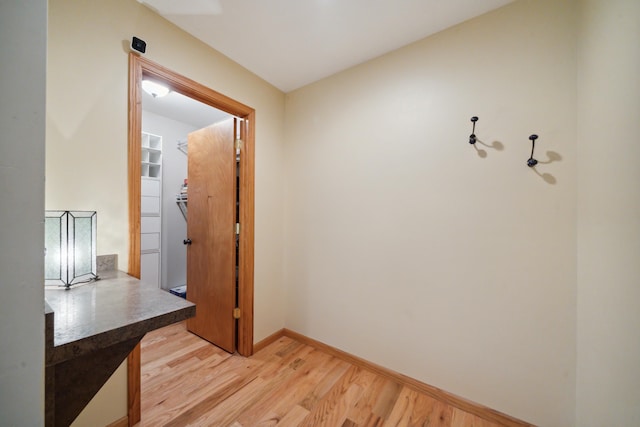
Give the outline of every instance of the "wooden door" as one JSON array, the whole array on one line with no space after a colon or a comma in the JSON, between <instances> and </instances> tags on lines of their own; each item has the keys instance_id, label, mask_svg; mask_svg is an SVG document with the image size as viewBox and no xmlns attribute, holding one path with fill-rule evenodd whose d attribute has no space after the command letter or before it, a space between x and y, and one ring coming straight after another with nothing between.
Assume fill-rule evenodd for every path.
<instances>
[{"instance_id":1,"label":"wooden door","mask_svg":"<svg viewBox=\"0 0 640 427\"><path fill-rule=\"evenodd\" d=\"M188 208L187 235L191 242L187 250L187 299L196 304L196 316L187 321L187 329L229 352L235 352L236 322L233 316L233 311L236 306L235 266L236 182L236 164L234 142L234 120L230 119L188 134Z\"/></svg>"}]
</instances>

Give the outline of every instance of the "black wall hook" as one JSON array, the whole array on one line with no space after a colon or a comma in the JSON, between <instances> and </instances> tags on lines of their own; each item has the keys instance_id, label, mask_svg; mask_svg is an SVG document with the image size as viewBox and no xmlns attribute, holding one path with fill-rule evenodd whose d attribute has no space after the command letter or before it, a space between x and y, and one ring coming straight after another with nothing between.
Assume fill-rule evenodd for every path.
<instances>
[{"instance_id":1,"label":"black wall hook","mask_svg":"<svg viewBox=\"0 0 640 427\"><path fill-rule=\"evenodd\" d=\"M527 166L531 167L535 166L538 162L537 160L533 158L535 146L535 142L537 138L538 140L538 135L534 134L533 134L529 136L529 140L531 140L532 144L531 154L530 157L527 161Z\"/></svg>"},{"instance_id":2,"label":"black wall hook","mask_svg":"<svg viewBox=\"0 0 640 427\"><path fill-rule=\"evenodd\" d=\"M475 144L477 139L475 133L475 125L478 120L478 116L474 116L470 119L473 124L472 132L470 136L469 137L469 144Z\"/></svg>"}]
</instances>

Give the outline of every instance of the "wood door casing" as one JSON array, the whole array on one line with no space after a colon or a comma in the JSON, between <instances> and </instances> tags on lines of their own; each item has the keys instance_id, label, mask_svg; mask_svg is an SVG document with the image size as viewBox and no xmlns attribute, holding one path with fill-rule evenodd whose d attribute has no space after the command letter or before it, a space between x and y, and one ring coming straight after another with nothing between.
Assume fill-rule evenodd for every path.
<instances>
[{"instance_id":1,"label":"wood door casing","mask_svg":"<svg viewBox=\"0 0 640 427\"><path fill-rule=\"evenodd\" d=\"M208 87L177 73L134 52L129 53L128 161L129 247L128 256L128 274L139 278L140 270L140 181L141 165L140 161L142 121L142 94L141 83L144 76L166 83L172 90L243 119L241 130L242 145L240 163L240 221L242 229L239 240L238 305L242 313L237 325L237 352L246 357L253 355L254 277L254 231L255 179L255 133L256 113L254 109ZM129 427L134 425L141 420L140 403L140 351L139 347L128 356L128 397L127 401Z\"/></svg>"},{"instance_id":2,"label":"wood door casing","mask_svg":"<svg viewBox=\"0 0 640 427\"><path fill-rule=\"evenodd\" d=\"M229 352L235 352L235 342L236 322L233 316L233 310L236 306L235 264L236 184L236 164L234 142L234 119L229 119L188 134L188 207L187 236L192 241L187 250L187 299L196 304L196 316L187 321L187 328L192 332Z\"/></svg>"}]
</instances>

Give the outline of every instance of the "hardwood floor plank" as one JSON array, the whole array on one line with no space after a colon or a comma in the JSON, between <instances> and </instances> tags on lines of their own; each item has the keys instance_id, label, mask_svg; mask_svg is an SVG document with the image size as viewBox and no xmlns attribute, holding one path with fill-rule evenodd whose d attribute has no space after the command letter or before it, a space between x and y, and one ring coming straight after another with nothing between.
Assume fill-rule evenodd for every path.
<instances>
[{"instance_id":1,"label":"hardwood floor plank","mask_svg":"<svg viewBox=\"0 0 640 427\"><path fill-rule=\"evenodd\" d=\"M351 366L334 384L313 406L309 414L300 425L305 426L331 425L340 426L346 418L347 412L345 405L358 398L362 392L362 388L355 383L358 374L361 370L357 367Z\"/></svg>"},{"instance_id":2,"label":"hardwood floor plank","mask_svg":"<svg viewBox=\"0 0 640 427\"><path fill-rule=\"evenodd\" d=\"M150 408L147 403L147 397L142 397L142 413L149 411L150 417L142 417L143 421L148 420L152 426L163 425L177 418L180 420L191 419L193 413L200 414L215 406L256 376L256 372L260 366L250 359L230 357L222 363L210 367L203 365L190 371L188 375L174 377L172 387L167 386L157 393L161 396L154 398L152 390L150 400L155 404ZM144 384L142 394L145 395L146 388Z\"/></svg>"},{"instance_id":3,"label":"hardwood floor plank","mask_svg":"<svg viewBox=\"0 0 640 427\"><path fill-rule=\"evenodd\" d=\"M252 370L244 373L238 373L238 378L236 382L230 384L218 393L214 394L178 417L167 425L172 426L179 426L194 423L198 425L228 425L240 415L246 407L253 405L256 401L269 392L281 381L292 373L303 361L305 356L314 350L310 347L306 346L296 346L295 350L286 352L286 357L281 357L276 354L272 355L271 360L261 367L260 372ZM280 369L281 366L287 366L289 369Z\"/></svg>"},{"instance_id":4,"label":"hardwood floor plank","mask_svg":"<svg viewBox=\"0 0 640 427\"><path fill-rule=\"evenodd\" d=\"M309 412L308 410L296 404L276 425L279 427L293 427L297 426L301 423L303 419L307 417Z\"/></svg>"},{"instance_id":5,"label":"hardwood floor plank","mask_svg":"<svg viewBox=\"0 0 640 427\"><path fill-rule=\"evenodd\" d=\"M199 339L194 339L194 337L183 337L179 338L176 338L174 342L169 342L165 345L154 349L149 349L145 352L143 348L142 354L154 352L155 357L147 362L148 361L141 360L141 364L145 364L147 372L152 372L154 368L165 366L167 363L179 360L186 355L195 350L207 347L207 343ZM219 354L222 354L221 350L212 350Z\"/></svg>"},{"instance_id":6,"label":"hardwood floor plank","mask_svg":"<svg viewBox=\"0 0 640 427\"><path fill-rule=\"evenodd\" d=\"M241 388L218 405L193 421L189 422L190 425L205 426L224 426L232 424L241 412L255 401L257 395L261 394L267 380L257 377ZM167 427L171 426L179 427L187 424L180 422L168 424Z\"/></svg>"},{"instance_id":7,"label":"hardwood floor plank","mask_svg":"<svg viewBox=\"0 0 640 427\"><path fill-rule=\"evenodd\" d=\"M321 398L325 395L350 367L349 364L342 362L339 363L331 369L299 403L303 407L310 411L317 405Z\"/></svg>"},{"instance_id":8,"label":"hardwood floor plank","mask_svg":"<svg viewBox=\"0 0 640 427\"><path fill-rule=\"evenodd\" d=\"M200 367L205 359L206 365L210 369L227 359L230 355L210 350L210 346L192 348L189 352L179 353L175 352L176 356L175 360L164 360L165 363L145 365L145 369L141 373L142 380L145 381L149 389L156 387L164 387L168 376L173 377L184 375ZM206 351L207 356L203 355Z\"/></svg>"},{"instance_id":9,"label":"hardwood floor plank","mask_svg":"<svg viewBox=\"0 0 640 427\"><path fill-rule=\"evenodd\" d=\"M327 373L331 371L338 365L340 361L322 352L316 352L323 357L323 362L316 369L312 365L308 365L308 369L298 381L285 388L283 393L271 395L272 399L277 399L275 405L256 423L259 425L268 425L269 420L276 420L279 426L286 419L285 424L291 422L289 413L292 409L298 411L298 407L304 409L305 415L310 411L297 404L310 394L315 387Z\"/></svg>"},{"instance_id":10,"label":"hardwood floor plank","mask_svg":"<svg viewBox=\"0 0 640 427\"><path fill-rule=\"evenodd\" d=\"M439 402L428 396L422 395L415 391L404 386L402 391L398 397L397 401L385 425L394 426L450 426L452 407L443 403Z\"/></svg>"},{"instance_id":11,"label":"hardwood floor plank","mask_svg":"<svg viewBox=\"0 0 640 427\"><path fill-rule=\"evenodd\" d=\"M498 425L439 400L410 386L405 386L390 378L359 364L353 364L335 354L286 336L275 339L250 358L229 354L188 332L183 323L151 332L142 341L142 394L142 419L138 426L215 426L250 427L285 426L372 427L393 426L494 427Z\"/></svg>"},{"instance_id":12,"label":"hardwood floor plank","mask_svg":"<svg viewBox=\"0 0 640 427\"><path fill-rule=\"evenodd\" d=\"M272 394L299 370L314 349L308 346L298 346L293 351L288 351L279 363L273 363L265 369L261 370L255 381L252 382L239 390L204 416L199 418L196 422L202 425L228 425L239 417L250 408L256 406L265 396Z\"/></svg>"},{"instance_id":13,"label":"hardwood floor plank","mask_svg":"<svg viewBox=\"0 0 640 427\"><path fill-rule=\"evenodd\" d=\"M186 395L182 393L175 393L152 407L145 406L143 397L142 420L144 425L152 426L165 425L187 425L181 423L185 420L190 420L197 417L211 409L215 408L217 404L225 399L236 390L236 388L242 385L242 380L233 374L224 374L217 379L216 384L216 388L211 387L199 394L193 394Z\"/></svg>"},{"instance_id":14,"label":"hardwood floor plank","mask_svg":"<svg viewBox=\"0 0 640 427\"><path fill-rule=\"evenodd\" d=\"M274 377L283 375L283 373L290 375L305 363L305 359L315 350L311 347L302 345L298 347L293 351L288 352L283 356L275 355L273 359L266 362L260 372L260 376L265 379L270 379Z\"/></svg>"},{"instance_id":15,"label":"hardwood floor plank","mask_svg":"<svg viewBox=\"0 0 640 427\"><path fill-rule=\"evenodd\" d=\"M438 401L429 396L419 394L417 395L412 416L412 420L417 420L415 425L420 425L439 426L446 427L451 426L453 407L443 402Z\"/></svg>"},{"instance_id":16,"label":"hardwood floor plank","mask_svg":"<svg viewBox=\"0 0 640 427\"><path fill-rule=\"evenodd\" d=\"M385 425L384 420L382 419L378 416L372 413L371 413L365 422L364 422L358 425L364 427L380 427Z\"/></svg>"},{"instance_id":17,"label":"hardwood floor plank","mask_svg":"<svg viewBox=\"0 0 640 427\"><path fill-rule=\"evenodd\" d=\"M163 425L183 426L192 421L215 409L219 405L227 399L252 381L257 378L256 367L249 364L244 364L235 368L231 368L230 372L223 373L219 376L215 376L215 380L205 380L197 383L197 387L192 388L183 393L173 396L161 403L166 408L167 412L171 412L171 416L158 418L156 420ZM248 375L239 375L237 370L246 370ZM230 368L227 363L223 368ZM169 411L169 407L174 409Z\"/></svg>"},{"instance_id":18,"label":"hardwood floor plank","mask_svg":"<svg viewBox=\"0 0 640 427\"><path fill-rule=\"evenodd\" d=\"M163 400L168 396L178 391L182 394L186 393L203 382L214 375L228 373L247 365L246 361L236 360L229 360L228 356L222 356L216 354L205 360L191 359L180 366L172 368L165 365L159 370L154 371L157 376L149 378L152 374L146 372L143 363L142 377L145 382L145 390L150 396L159 397ZM228 361L229 363L222 367L220 365Z\"/></svg>"},{"instance_id":19,"label":"hardwood floor plank","mask_svg":"<svg viewBox=\"0 0 640 427\"><path fill-rule=\"evenodd\" d=\"M287 345L285 346L275 353L277 355L281 357L283 357L302 346L302 344L296 341L292 341Z\"/></svg>"},{"instance_id":20,"label":"hardwood floor plank","mask_svg":"<svg viewBox=\"0 0 640 427\"><path fill-rule=\"evenodd\" d=\"M416 392L405 387L403 387L394 404L392 410L391 410L387 419L385 425L392 426L406 425L409 421L409 417L414 407L414 401Z\"/></svg>"},{"instance_id":21,"label":"hardwood floor plank","mask_svg":"<svg viewBox=\"0 0 640 427\"><path fill-rule=\"evenodd\" d=\"M384 378L371 373L369 373L372 378L369 383L360 399L356 403L350 410L347 416L348 420L352 421L356 426L364 425L367 423L371 424L370 420L373 414L373 409L378 399L380 393L387 380ZM377 415L375 419L380 419Z\"/></svg>"},{"instance_id":22,"label":"hardwood floor plank","mask_svg":"<svg viewBox=\"0 0 640 427\"><path fill-rule=\"evenodd\" d=\"M286 393L271 393L264 395L262 399L238 417L238 420L241 424L249 426L258 425L269 425L270 420L277 424L279 419L283 417L286 412L285 408L278 408L279 402L288 402L292 405L291 393L299 392L305 385L305 381L309 384L308 377L312 376L314 382L318 380L317 373L320 372L320 365L328 362L331 357L319 351L312 351L305 359L304 364L295 368L295 373L278 386Z\"/></svg>"},{"instance_id":23,"label":"hardwood floor plank","mask_svg":"<svg viewBox=\"0 0 640 427\"><path fill-rule=\"evenodd\" d=\"M203 340L198 340L190 334L188 335L184 333L186 329L183 323L177 323L162 329L153 331L147 334L141 342L141 348L146 351L141 356L141 363L147 363L152 360L157 360L163 354L170 354L183 345L183 342L197 342ZM156 352L161 349L161 353Z\"/></svg>"},{"instance_id":24,"label":"hardwood floor plank","mask_svg":"<svg viewBox=\"0 0 640 427\"><path fill-rule=\"evenodd\" d=\"M377 415L382 420L386 421L393 409L400 393L403 387L399 384L391 380L387 380L385 383L373 408L373 414Z\"/></svg>"}]
</instances>

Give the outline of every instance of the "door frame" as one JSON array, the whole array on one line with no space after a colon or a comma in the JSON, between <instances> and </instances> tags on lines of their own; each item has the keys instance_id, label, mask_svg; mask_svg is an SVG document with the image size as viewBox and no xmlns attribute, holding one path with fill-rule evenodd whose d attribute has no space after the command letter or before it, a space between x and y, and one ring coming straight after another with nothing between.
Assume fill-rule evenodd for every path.
<instances>
[{"instance_id":1,"label":"door frame","mask_svg":"<svg viewBox=\"0 0 640 427\"><path fill-rule=\"evenodd\" d=\"M254 209L255 187L255 110L201 84L172 71L165 67L131 52L129 58L128 121L128 190L129 212L129 241L128 274L140 278L140 215L142 100L141 84L143 76L165 83L174 91L243 119L241 130L242 143L240 161L240 208L239 217L242 230L239 237L238 307L241 312L237 327L237 352L244 356L253 355L254 274ZM130 427L140 421L140 343L128 357L128 419Z\"/></svg>"}]
</instances>

